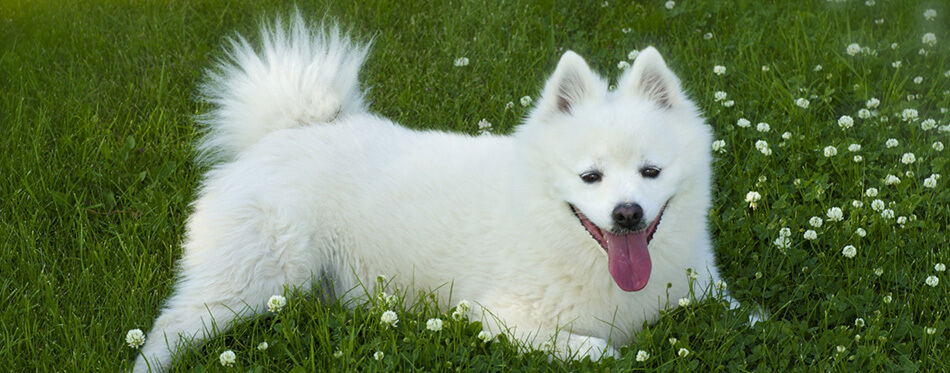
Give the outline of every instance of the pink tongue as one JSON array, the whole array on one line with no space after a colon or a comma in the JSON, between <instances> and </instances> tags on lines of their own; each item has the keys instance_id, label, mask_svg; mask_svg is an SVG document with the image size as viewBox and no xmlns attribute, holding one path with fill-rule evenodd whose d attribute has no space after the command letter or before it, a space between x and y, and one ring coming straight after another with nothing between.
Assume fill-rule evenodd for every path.
<instances>
[{"instance_id":1,"label":"pink tongue","mask_svg":"<svg viewBox=\"0 0 950 373\"><path fill-rule=\"evenodd\" d=\"M647 247L647 229L639 232L621 235L617 235L604 231L608 247L608 268L618 286L625 291L638 291L645 287L651 274L652 264Z\"/></svg>"}]
</instances>

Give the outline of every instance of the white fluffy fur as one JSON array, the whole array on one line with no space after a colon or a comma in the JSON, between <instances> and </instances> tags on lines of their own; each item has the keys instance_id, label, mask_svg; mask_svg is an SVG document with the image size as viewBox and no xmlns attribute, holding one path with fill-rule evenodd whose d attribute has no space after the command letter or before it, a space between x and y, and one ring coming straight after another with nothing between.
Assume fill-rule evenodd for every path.
<instances>
[{"instance_id":1,"label":"white fluffy fur","mask_svg":"<svg viewBox=\"0 0 950 373\"><path fill-rule=\"evenodd\" d=\"M465 299L476 305L472 315L493 333L505 332L531 347L549 346L560 357L615 355L614 344L628 342L641 325L689 294L687 268L697 271L697 295L719 276L706 225L710 202L710 130L658 53L652 47L642 52L613 93L575 52L565 53L526 122L511 136L474 136L410 130L366 111L356 77L368 47L353 43L336 31L317 32L298 17L288 26L264 27L260 52L240 38L233 42L229 58L211 74L203 93L215 107L203 121L210 127L201 149L223 160L207 173L188 223L177 288L155 321L134 371L167 370L183 343L198 342L230 326L236 317L263 313L267 299L289 287L319 286L321 276L328 275L338 295L361 284L373 285L378 274L387 276L396 287L435 291L446 307ZM570 210L571 203L601 228L611 228L611 210L620 203L639 203L650 222L669 202L649 250L654 264L648 286L637 292L621 291L608 272L606 254ZM592 168L603 171L602 183L584 184L578 175ZM662 168L661 177L646 180L639 171L646 163ZM361 290L347 293L343 297L366 296Z\"/></svg>"}]
</instances>

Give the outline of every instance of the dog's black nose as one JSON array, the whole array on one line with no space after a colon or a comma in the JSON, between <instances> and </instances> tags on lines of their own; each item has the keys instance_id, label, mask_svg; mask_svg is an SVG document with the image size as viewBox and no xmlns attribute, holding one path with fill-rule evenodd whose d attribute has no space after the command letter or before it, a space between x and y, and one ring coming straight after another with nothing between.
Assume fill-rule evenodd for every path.
<instances>
[{"instance_id":1,"label":"dog's black nose","mask_svg":"<svg viewBox=\"0 0 950 373\"><path fill-rule=\"evenodd\" d=\"M613 220L617 226L628 229L635 229L641 222L643 218L643 211L640 205L633 203L626 203L624 204L620 204L616 206L611 215Z\"/></svg>"}]
</instances>

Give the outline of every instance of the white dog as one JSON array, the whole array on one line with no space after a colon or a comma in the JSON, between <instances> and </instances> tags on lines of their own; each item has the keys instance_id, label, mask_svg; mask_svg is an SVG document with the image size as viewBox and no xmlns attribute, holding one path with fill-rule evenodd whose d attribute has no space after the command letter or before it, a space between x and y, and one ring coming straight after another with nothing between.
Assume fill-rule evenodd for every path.
<instances>
[{"instance_id":1,"label":"white dog","mask_svg":"<svg viewBox=\"0 0 950 373\"><path fill-rule=\"evenodd\" d=\"M711 131L655 48L644 49L612 90L575 52L565 52L525 123L510 136L477 136L407 129L368 111L357 78L369 47L354 43L334 29L311 28L298 16L287 26L264 27L261 47L256 49L242 38L233 41L228 58L210 73L203 93L214 108L203 120L209 129L200 148L217 163L205 177L188 224L176 289L156 320L134 370L167 370L184 343L197 343L230 326L236 317L263 313L267 299L289 287L329 286L348 297L367 297L366 291L349 291L363 284L369 293L378 291L376 277L384 274L398 288L435 292L445 304L465 300L474 304L471 316L492 333L506 333L530 347L551 349L559 357L616 356L612 344L629 342L644 321L656 320L660 311L692 293L701 298L719 278L706 221L711 201Z\"/></svg>"}]
</instances>

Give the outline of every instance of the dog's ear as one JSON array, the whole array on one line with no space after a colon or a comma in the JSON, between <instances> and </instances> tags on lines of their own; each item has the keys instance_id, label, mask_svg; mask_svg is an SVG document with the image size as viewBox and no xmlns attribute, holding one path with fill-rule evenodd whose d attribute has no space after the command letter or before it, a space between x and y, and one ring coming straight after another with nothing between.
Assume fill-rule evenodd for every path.
<instances>
[{"instance_id":1,"label":"dog's ear","mask_svg":"<svg viewBox=\"0 0 950 373\"><path fill-rule=\"evenodd\" d=\"M568 51L561 58L555 71L546 83L539 106L536 110L540 112L570 114L576 106L590 99L603 96L606 91L606 83L592 71L582 57L572 51Z\"/></svg>"},{"instance_id":2,"label":"dog's ear","mask_svg":"<svg viewBox=\"0 0 950 373\"><path fill-rule=\"evenodd\" d=\"M644 97L656 102L660 106L667 109L675 107L685 99L678 79L668 67L662 57L654 47L647 47L638 54L632 66L618 81L618 86L624 93L639 97Z\"/></svg>"}]
</instances>

